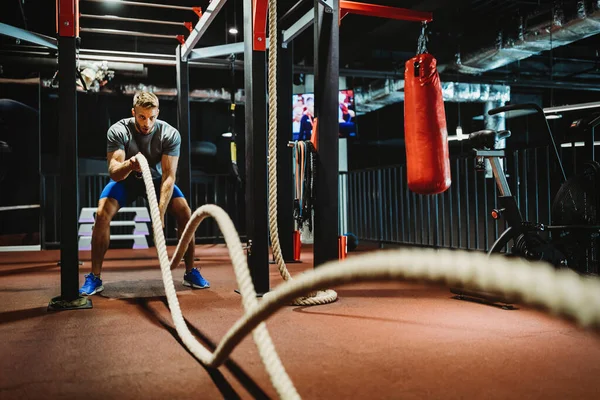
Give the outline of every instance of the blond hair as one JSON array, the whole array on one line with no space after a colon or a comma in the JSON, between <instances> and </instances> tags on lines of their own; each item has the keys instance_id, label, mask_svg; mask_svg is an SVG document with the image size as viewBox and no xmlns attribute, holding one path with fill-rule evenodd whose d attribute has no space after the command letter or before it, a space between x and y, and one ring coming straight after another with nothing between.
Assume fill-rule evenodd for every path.
<instances>
[{"instance_id":1,"label":"blond hair","mask_svg":"<svg viewBox=\"0 0 600 400\"><path fill-rule=\"evenodd\" d=\"M143 91L135 94L133 101L133 107L139 106L143 108L159 108L159 101L156 95L150 92Z\"/></svg>"}]
</instances>

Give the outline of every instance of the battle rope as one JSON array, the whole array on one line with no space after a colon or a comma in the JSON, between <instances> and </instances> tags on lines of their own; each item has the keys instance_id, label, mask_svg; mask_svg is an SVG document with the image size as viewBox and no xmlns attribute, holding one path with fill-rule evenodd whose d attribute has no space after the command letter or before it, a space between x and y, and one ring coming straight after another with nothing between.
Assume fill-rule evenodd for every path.
<instances>
[{"instance_id":1,"label":"battle rope","mask_svg":"<svg viewBox=\"0 0 600 400\"><path fill-rule=\"evenodd\" d=\"M217 352L212 353L198 342L188 329L182 314L173 282L171 270L173 266L177 266L194 237L195 232L201 221L208 216L212 216L216 221L225 239L233 265L242 298L242 303L247 314L257 307L256 293L250 275L245 255L238 235L233 223L225 211L215 205L205 205L197 209L186 226L171 262L169 262L158 204L155 193L151 174L147 161L141 154L137 156L140 164L149 202L155 241L167 299L176 330L182 341L197 359L207 366L212 367L218 367L227 357L234 346L226 347L227 343L222 343L218 348L225 347L229 350L222 354ZM296 399L300 398L294 386L286 372L276 351L264 323L260 323L250 329L242 332L242 338L255 328L253 336L258 348L261 359L279 396L286 399Z\"/></svg>"},{"instance_id":2,"label":"battle rope","mask_svg":"<svg viewBox=\"0 0 600 400\"><path fill-rule=\"evenodd\" d=\"M291 301L302 305L323 304L324 299L305 294L328 285L338 285L364 281L412 280L432 282L500 294L508 299L546 308L552 313L573 318L583 326L600 326L600 280L582 277L569 270L555 270L545 263L505 258L499 255L488 256L484 254L459 250L407 249L374 252L352 257L340 262L336 260L304 273L292 281L283 261L278 241L275 204L276 194L276 157L272 118L277 114L270 108L269 152L270 187L275 195L270 197L270 206L273 211L270 216L274 254L285 282L273 290L258 303L239 236L229 216L217 205L204 205L194 212L184 231L171 261L169 261L155 192L147 160L142 156L138 156L148 197L156 246L167 299L175 327L182 341L194 356L207 367L218 367L226 360L237 344L252 331L261 359L280 398L285 399L300 399L299 395L283 366L263 321ZM225 335L213 353L196 340L187 327L180 308L170 269L178 265L202 220L209 216L215 218L227 245L241 295L245 313ZM269 25L272 50L277 48L277 37L274 22ZM275 1L269 1L269 19L276 22ZM323 291L328 300L335 301L337 294L331 290ZM273 99L272 80L270 75L269 83L270 99ZM271 50L269 61L270 72L276 67L271 65Z\"/></svg>"},{"instance_id":3,"label":"battle rope","mask_svg":"<svg viewBox=\"0 0 600 400\"><path fill-rule=\"evenodd\" d=\"M600 326L600 280L580 276L569 270L556 270L544 263L505 258L498 254L489 257L485 254L460 250L406 249L382 251L354 256L343 261L333 261L301 274L298 278L281 284L258 304L245 256L238 234L233 223L225 211L215 205L204 205L194 212L184 231L171 261L169 262L159 210L150 170L144 156L138 156L149 201L154 234L166 296L175 327L184 344L197 359L208 367L216 368L225 361L236 346L252 331L261 359L280 398L285 399L296 399L300 398L277 353L267 330L264 320L293 300L305 296L308 292L330 285L337 285L367 281L414 280L457 286L499 294L508 299L546 308L553 314L571 317L583 326ZM188 329L182 314L173 282L170 266L179 264L199 225L208 216L215 218L227 245L241 295L245 313L226 334L212 353L197 341Z\"/></svg>"},{"instance_id":4,"label":"battle rope","mask_svg":"<svg viewBox=\"0 0 600 400\"><path fill-rule=\"evenodd\" d=\"M277 21L277 5L275 0L270 0L268 12L269 31L268 73L269 121L268 137L269 141L268 145L269 207L269 226L273 255L278 267L281 276L286 282L292 279L282 255L279 239L277 217L277 78L277 53L278 44ZM324 304L334 302L337 298L337 293L332 290L318 290L320 291L310 293L306 296L294 300L291 304L308 306ZM272 296L267 293L267 297Z\"/></svg>"}]
</instances>

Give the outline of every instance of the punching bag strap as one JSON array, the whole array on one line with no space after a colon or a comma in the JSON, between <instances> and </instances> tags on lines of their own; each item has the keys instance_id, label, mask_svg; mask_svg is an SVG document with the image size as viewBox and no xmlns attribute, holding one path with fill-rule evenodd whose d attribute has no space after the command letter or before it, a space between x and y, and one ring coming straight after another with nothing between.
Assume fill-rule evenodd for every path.
<instances>
[{"instance_id":1,"label":"punching bag strap","mask_svg":"<svg viewBox=\"0 0 600 400\"><path fill-rule=\"evenodd\" d=\"M418 39L418 42L417 55L427 53L427 44L428 40L427 31L427 22L422 22L420 35Z\"/></svg>"}]
</instances>

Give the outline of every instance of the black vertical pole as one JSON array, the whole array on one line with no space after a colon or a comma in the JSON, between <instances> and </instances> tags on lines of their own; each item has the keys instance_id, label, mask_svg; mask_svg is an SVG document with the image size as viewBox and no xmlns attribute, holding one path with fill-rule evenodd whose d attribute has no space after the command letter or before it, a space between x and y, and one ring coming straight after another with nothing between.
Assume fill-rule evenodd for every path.
<instances>
[{"instance_id":1,"label":"black vertical pole","mask_svg":"<svg viewBox=\"0 0 600 400\"><path fill-rule=\"evenodd\" d=\"M278 124L277 129L277 189L278 197L277 202L278 216L279 238L283 258L287 262L293 262L293 233L294 229L293 210L292 154L292 150L287 144L292 138L292 132L293 62L292 52L290 48L280 46L278 50L277 69L278 112L277 117ZM286 7L279 2L278 15L285 12ZM283 36L280 32L278 43L283 43Z\"/></svg>"},{"instance_id":2,"label":"black vertical pole","mask_svg":"<svg viewBox=\"0 0 600 400\"><path fill-rule=\"evenodd\" d=\"M40 240L40 247L43 251L45 248L45 211L45 178L43 174L41 160L41 144L42 136L41 138L42 116L42 78L39 72L38 77L39 81L38 86L38 113L37 136L37 168L39 183L39 195L38 199L40 206L39 220Z\"/></svg>"},{"instance_id":3,"label":"black vertical pole","mask_svg":"<svg viewBox=\"0 0 600 400\"><path fill-rule=\"evenodd\" d=\"M181 55L181 46L177 46L176 53L177 92L178 110L178 127L181 137L180 155L178 166L178 176L177 185L181 190L185 198L190 202L191 200L191 160L190 145L191 141L190 134L189 77L189 65L187 60L182 60Z\"/></svg>"},{"instance_id":4,"label":"black vertical pole","mask_svg":"<svg viewBox=\"0 0 600 400\"><path fill-rule=\"evenodd\" d=\"M53 310L79 308L85 308L91 306L91 302L79 294L78 224L79 204L78 171L77 116L77 95L76 82L77 78L78 26L78 0L60 0L58 4L58 25L59 71L58 75L59 83L59 140L61 144L59 152L60 162L60 207L61 284L61 296L50 301L49 309Z\"/></svg>"},{"instance_id":5,"label":"black vertical pole","mask_svg":"<svg viewBox=\"0 0 600 400\"><path fill-rule=\"evenodd\" d=\"M77 297L79 281L78 272L78 214L79 210L78 165L77 120L76 64L77 37L59 36L59 106L60 110L59 123L59 138L61 144L59 152L60 157L61 209L61 295L64 300L71 301Z\"/></svg>"},{"instance_id":6,"label":"black vertical pole","mask_svg":"<svg viewBox=\"0 0 600 400\"><path fill-rule=\"evenodd\" d=\"M338 162L338 141L339 131L338 114L339 100L338 96L339 88L339 27L338 23L339 9L339 0L327 0L325 5L319 0L314 0L314 8L315 12L314 25L315 115L318 120L318 139L317 144L318 152L315 181L314 246L314 265L316 266L338 258L338 173L339 167Z\"/></svg>"},{"instance_id":7,"label":"black vertical pole","mask_svg":"<svg viewBox=\"0 0 600 400\"><path fill-rule=\"evenodd\" d=\"M253 0L244 0L244 70L245 92L245 129L246 139L245 143L246 191L246 225L248 244L247 258L251 276L256 292L260 295L269 291L268 237L267 220L267 172L266 85L266 55L264 51L253 50Z\"/></svg>"}]
</instances>

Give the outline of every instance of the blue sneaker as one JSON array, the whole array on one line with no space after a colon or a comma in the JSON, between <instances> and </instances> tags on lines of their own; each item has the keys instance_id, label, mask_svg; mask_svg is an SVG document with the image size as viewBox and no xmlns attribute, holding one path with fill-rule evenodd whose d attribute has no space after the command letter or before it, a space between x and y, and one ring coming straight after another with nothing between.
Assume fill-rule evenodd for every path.
<instances>
[{"instance_id":1,"label":"blue sneaker","mask_svg":"<svg viewBox=\"0 0 600 400\"><path fill-rule=\"evenodd\" d=\"M202 277L200 273L197 268L193 268L190 272L186 272L184 275L183 285L189 287L202 289L203 288L210 288L210 283Z\"/></svg>"},{"instance_id":2,"label":"blue sneaker","mask_svg":"<svg viewBox=\"0 0 600 400\"><path fill-rule=\"evenodd\" d=\"M79 294L85 296L90 296L103 291L104 288L102 284L102 280L97 276L92 273L85 275L85 282L79 290Z\"/></svg>"}]
</instances>

